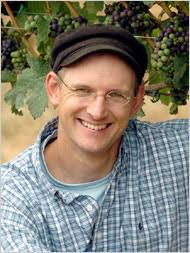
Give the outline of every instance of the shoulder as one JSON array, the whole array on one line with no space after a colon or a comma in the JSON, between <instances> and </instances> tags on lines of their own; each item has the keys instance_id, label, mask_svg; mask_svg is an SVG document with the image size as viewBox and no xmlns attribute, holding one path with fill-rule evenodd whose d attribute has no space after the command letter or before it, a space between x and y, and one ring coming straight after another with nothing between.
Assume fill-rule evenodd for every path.
<instances>
[{"instance_id":1,"label":"shoulder","mask_svg":"<svg viewBox=\"0 0 190 253\"><path fill-rule=\"evenodd\" d=\"M36 173L36 167L33 161L32 155L35 151L35 145L32 145L25 150L21 153L13 160L10 161L6 163L1 164L0 168L1 170L1 183L2 197L6 195L6 198L11 195L11 191L12 192L16 194L17 192L24 196L22 198L26 197L28 189L31 188L31 185L36 183L37 176Z\"/></svg>"},{"instance_id":2,"label":"shoulder","mask_svg":"<svg viewBox=\"0 0 190 253\"><path fill-rule=\"evenodd\" d=\"M182 130L187 131L189 126L189 120L187 119L177 119L165 121L164 122L152 123L144 121L136 120L136 119L131 121L132 125L131 123L132 128L136 127L135 128L140 131L146 130L157 131L175 131Z\"/></svg>"},{"instance_id":3,"label":"shoulder","mask_svg":"<svg viewBox=\"0 0 190 253\"><path fill-rule=\"evenodd\" d=\"M163 137L165 136L169 138L171 135L171 138L174 134L182 138L184 137L188 139L188 135L189 121L188 119L175 119L157 123L153 123L142 121L136 120L136 119L130 121L129 126L126 132L132 133L139 137L146 137L151 136L155 138Z\"/></svg>"},{"instance_id":4,"label":"shoulder","mask_svg":"<svg viewBox=\"0 0 190 253\"><path fill-rule=\"evenodd\" d=\"M157 123L153 123L140 121L135 119L130 121L129 125L124 134L124 137L125 149L131 149L131 153L133 150L134 156L138 151L149 156L150 160L155 154L163 157L167 156L172 155L173 158L178 157L180 159L185 156L185 160L188 161L189 144L188 146L189 137L188 133L189 121L185 119L177 120L171 120L163 122Z\"/></svg>"}]
</instances>

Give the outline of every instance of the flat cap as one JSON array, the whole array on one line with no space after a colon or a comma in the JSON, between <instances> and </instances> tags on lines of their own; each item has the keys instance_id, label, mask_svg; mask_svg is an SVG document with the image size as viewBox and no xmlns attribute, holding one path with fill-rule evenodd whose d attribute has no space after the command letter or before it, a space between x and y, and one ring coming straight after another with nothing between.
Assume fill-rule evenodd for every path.
<instances>
[{"instance_id":1,"label":"flat cap","mask_svg":"<svg viewBox=\"0 0 190 253\"><path fill-rule=\"evenodd\" d=\"M65 32L61 34L56 37L51 56L51 67L54 72L58 72L61 68L68 66L78 61L84 57L90 55L94 54L98 52L112 52L117 54L125 60L132 68L135 72L138 80L140 83L147 67L147 54L144 45L142 44L123 28L109 25L105 25L86 25L74 30L69 32Z\"/></svg>"}]
</instances>

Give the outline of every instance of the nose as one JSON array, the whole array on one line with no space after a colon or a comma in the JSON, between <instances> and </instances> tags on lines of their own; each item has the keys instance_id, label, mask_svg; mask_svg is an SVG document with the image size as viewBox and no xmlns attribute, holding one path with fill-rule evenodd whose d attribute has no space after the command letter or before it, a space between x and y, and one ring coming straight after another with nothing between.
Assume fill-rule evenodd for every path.
<instances>
[{"instance_id":1,"label":"nose","mask_svg":"<svg viewBox=\"0 0 190 253\"><path fill-rule=\"evenodd\" d=\"M88 106L87 107L87 113L91 115L91 117L95 120L99 120L103 119L108 115L108 111L106 106L106 102L104 96L95 96L97 97L92 100L94 101L89 102Z\"/></svg>"}]
</instances>

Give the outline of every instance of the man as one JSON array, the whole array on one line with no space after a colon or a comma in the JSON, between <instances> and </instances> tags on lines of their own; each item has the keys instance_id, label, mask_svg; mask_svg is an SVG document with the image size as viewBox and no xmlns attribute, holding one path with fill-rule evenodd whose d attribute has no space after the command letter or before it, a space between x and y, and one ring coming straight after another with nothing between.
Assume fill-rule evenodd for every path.
<instances>
[{"instance_id":1,"label":"man","mask_svg":"<svg viewBox=\"0 0 190 253\"><path fill-rule=\"evenodd\" d=\"M188 123L184 120L177 120L154 124L139 121L133 118L143 102L144 88L142 79L147 66L147 57L145 47L123 29L117 27L98 25L84 27L69 33L62 34L57 38L52 52L51 63L52 71L46 75L46 88L48 97L53 106L57 107L58 117L47 124L40 134L35 144L28 148L14 160L2 166L1 237L2 251L11 252L75 252L79 251L104 252L124 252L150 251L155 252L188 251L188 172Z\"/></svg>"}]
</instances>

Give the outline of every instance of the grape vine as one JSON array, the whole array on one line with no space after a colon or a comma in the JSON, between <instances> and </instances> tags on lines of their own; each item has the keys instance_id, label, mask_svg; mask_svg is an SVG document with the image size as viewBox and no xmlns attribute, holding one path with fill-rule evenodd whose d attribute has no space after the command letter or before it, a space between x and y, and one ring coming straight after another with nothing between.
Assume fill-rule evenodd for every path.
<instances>
[{"instance_id":1,"label":"grape vine","mask_svg":"<svg viewBox=\"0 0 190 253\"><path fill-rule=\"evenodd\" d=\"M49 27L50 31L48 35L53 38L57 37L60 33L71 31L71 30L76 29L83 25L87 24L87 19L81 16L75 17L74 18L67 14L61 13L60 13L56 16L58 17L53 17L51 21L50 20L50 25Z\"/></svg>"},{"instance_id":2,"label":"grape vine","mask_svg":"<svg viewBox=\"0 0 190 253\"><path fill-rule=\"evenodd\" d=\"M40 117L47 106L47 99L43 85L45 76L49 70L49 59L52 46L56 37L60 34L87 24L101 23L109 26L109 24L122 27L131 33L145 45L149 58L147 73L145 81L146 85L146 95L151 96L153 102L160 101L169 106L170 114L177 114L179 106L187 104L188 98L189 76L189 13L188 2L184 1L119 1L115 2L91 1L87 1L82 4L78 2L59 1L55 2L39 1L41 2L29 1L3 1L2 5L1 58L2 82L11 82L11 88L5 96L5 101L11 105L12 112L17 113L22 112L22 108L26 103L31 113L34 118ZM156 6L160 8L159 15L155 15L153 10ZM36 105L35 101L39 101L39 106ZM36 81L32 81L34 76ZM29 83L25 81L31 79Z\"/></svg>"}]
</instances>

